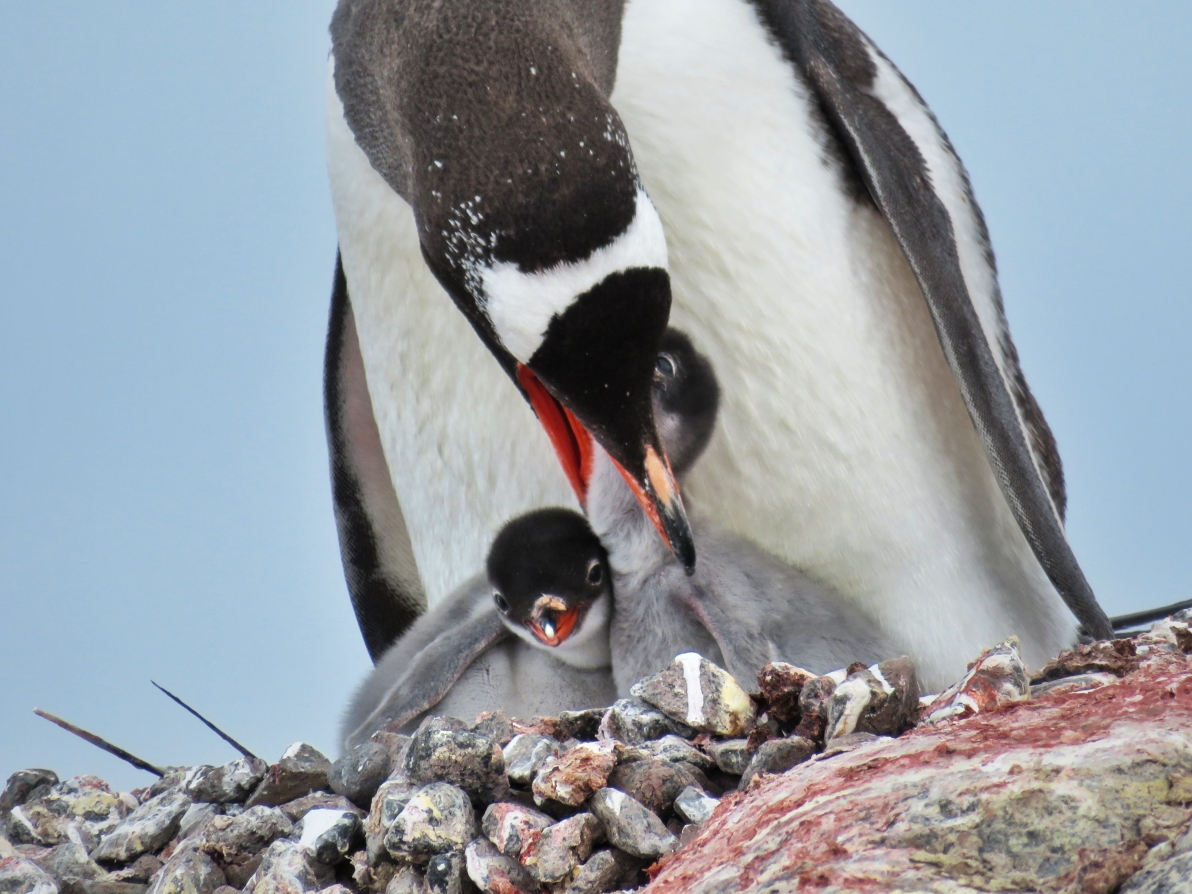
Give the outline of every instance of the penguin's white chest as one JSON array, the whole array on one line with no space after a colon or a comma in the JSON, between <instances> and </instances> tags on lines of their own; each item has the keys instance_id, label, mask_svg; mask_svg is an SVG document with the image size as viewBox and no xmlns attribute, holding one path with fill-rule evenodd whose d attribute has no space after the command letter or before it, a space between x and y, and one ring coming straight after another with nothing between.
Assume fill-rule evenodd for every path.
<instances>
[{"instance_id":1,"label":"penguin's white chest","mask_svg":"<svg viewBox=\"0 0 1192 894\"><path fill-rule=\"evenodd\" d=\"M919 660L929 685L949 682L980 649L1013 632L1023 637L1028 660L1037 664L1070 640L1074 625L1010 515L941 351L922 296L890 229L871 204L856 201L827 150L806 90L745 0L632 0L626 13L614 102L628 130L640 173L666 228L674 297L673 323L689 332L713 362L724 389L717 434L684 492L717 521L769 548L864 607Z\"/></svg>"}]
</instances>

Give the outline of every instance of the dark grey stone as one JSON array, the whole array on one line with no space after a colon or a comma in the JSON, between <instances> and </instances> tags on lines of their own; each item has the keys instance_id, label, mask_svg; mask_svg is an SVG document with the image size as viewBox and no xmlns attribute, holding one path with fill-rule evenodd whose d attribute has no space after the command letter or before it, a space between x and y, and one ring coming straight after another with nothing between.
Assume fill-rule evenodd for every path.
<instances>
[{"instance_id":1,"label":"dark grey stone","mask_svg":"<svg viewBox=\"0 0 1192 894\"><path fill-rule=\"evenodd\" d=\"M393 768L394 756L385 744L370 739L363 742L348 751L333 763L328 774L328 781L332 791L348 799L360 807L367 808L380 786L389 776Z\"/></svg>"},{"instance_id":2,"label":"dark grey stone","mask_svg":"<svg viewBox=\"0 0 1192 894\"><path fill-rule=\"evenodd\" d=\"M482 818L481 826L483 833L503 855L519 858L529 843L538 838L540 834L555 821L543 812L522 805L508 802L500 802L488 806Z\"/></svg>"},{"instance_id":3,"label":"dark grey stone","mask_svg":"<svg viewBox=\"0 0 1192 894\"><path fill-rule=\"evenodd\" d=\"M630 796L616 789L606 788L597 792L592 796L590 804L591 810L603 825L609 841L617 847L634 856L655 860L673 851L677 844L677 839L665 826L656 814Z\"/></svg>"},{"instance_id":4,"label":"dark grey stone","mask_svg":"<svg viewBox=\"0 0 1192 894\"><path fill-rule=\"evenodd\" d=\"M185 839L189 837L201 828L206 821L220 814L220 806L213 803L192 803L180 819L177 834L178 838Z\"/></svg>"},{"instance_id":5,"label":"dark grey stone","mask_svg":"<svg viewBox=\"0 0 1192 894\"><path fill-rule=\"evenodd\" d=\"M521 863L538 882L553 885L570 878L580 863L589 858L594 845L603 839L603 829L600 822L591 813L583 812L563 820L548 827L522 851Z\"/></svg>"},{"instance_id":6,"label":"dark grey stone","mask_svg":"<svg viewBox=\"0 0 1192 894\"><path fill-rule=\"evenodd\" d=\"M784 772L805 761L815 752L815 744L809 740L798 736L788 738L771 740L764 743L758 748L741 778L738 788L742 791L746 790L753 779L764 774L771 774Z\"/></svg>"},{"instance_id":7,"label":"dark grey stone","mask_svg":"<svg viewBox=\"0 0 1192 894\"><path fill-rule=\"evenodd\" d=\"M270 766L265 776L246 803L248 807L260 805L275 806L291 801L316 790L328 790L328 773L331 767L330 761L320 752L308 744L299 742L292 745L277 763Z\"/></svg>"},{"instance_id":8,"label":"dark grey stone","mask_svg":"<svg viewBox=\"0 0 1192 894\"><path fill-rule=\"evenodd\" d=\"M344 796L327 792L313 792L300 798L283 804L279 808L291 821L296 823L312 810L317 809L346 810L355 813L363 819L363 812Z\"/></svg>"},{"instance_id":9,"label":"dark grey stone","mask_svg":"<svg viewBox=\"0 0 1192 894\"><path fill-rule=\"evenodd\" d=\"M14 844L26 843L49 847L70 841L69 829L74 828L88 851L95 849L102 837L116 827L133 810L125 798L114 792L104 781L92 776L80 776L58 782L42 795L14 808L9 817L7 833Z\"/></svg>"},{"instance_id":10,"label":"dark grey stone","mask_svg":"<svg viewBox=\"0 0 1192 894\"><path fill-rule=\"evenodd\" d=\"M501 710L493 712L485 712L478 717L476 722L471 728L475 731L492 739L502 748L509 743L516 733L512 720Z\"/></svg>"},{"instance_id":11,"label":"dark grey stone","mask_svg":"<svg viewBox=\"0 0 1192 894\"><path fill-rule=\"evenodd\" d=\"M669 762L679 762L689 764L704 770L709 770L716 766L716 762L705 753L677 735L669 734L654 741L646 742L639 746L639 750L646 756Z\"/></svg>"},{"instance_id":12,"label":"dark grey stone","mask_svg":"<svg viewBox=\"0 0 1192 894\"><path fill-rule=\"evenodd\" d=\"M604 713L597 736L601 739L610 739L637 746L673 733L684 738L694 738L696 730L671 718L639 698L619 699Z\"/></svg>"},{"instance_id":13,"label":"dark grey stone","mask_svg":"<svg viewBox=\"0 0 1192 894\"><path fill-rule=\"evenodd\" d=\"M265 761L259 758L243 757L220 766L201 765L189 769L183 778L183 787L193 801L215 803L244 802L258 786L270 768Z\"/></svg>"},{"instance_id":14,"label":"dark grey stone","mask_svg":"<svg viewBox=\"0 0 1192 894\"><path fill-rule=\"evenodd\" d=\"M221 816L211 819L202 833L190 840L196 841L199 849L217 859L226 874L228 882L236 887L242 887L261 865L263 851L275 841L293 833L293 825L280 809L258 805L235 817Z\"/></svg>"},{"instance_id":15,"label":"dark grey stone","mask_svg":"<svg viewBox=\"0 0 1192 894\"><path fill-rule=\"evenodd\" d=\"M58 894L58 885L51 875L31 860L18 856L14 856L0 860L0 891L4 894Z\"/></svg>"},{"instance_id":16,"label":"dark grey stone","mask_svg":"<svg viewBox=\"0 0 1192 894\"><path fill-rule=\"evenodd\" d=\"M676 797L687 787L702 787L691 772L681 765L650 758L618 764L609 777L608 785L630 794L636 799L661 817L668 814Z\"/></svg>"},{"instance_id":17,"label":"dark grey stone","mask_svg":"<svg viewBox=\"0 0 1192 894\"><path fill-rule=\"evenodd\" d=\"M560 713L556 719L557 734L564 739L573 738L582 741L591 741L596 739L600 725L607 708L601 707L577 711L565 711Z\"/></svg>"},{"instance_id":18,"label":"dark grey stone","mask_svg":"<svg viewBox=\"0 0 1192 894\"><path fill-rule=\"evenodd\" d=\"M160 870L148 890L147 894L211 894L226 882L226 875L209 854L201 851L193 839L182 844Z\"/></svg>"},{"instance_id":19,"label":"dark grey stone","mask_svg":"<svg viewBox=\"0 0 1192 894\"><path fill-rule=\"evenodd\" d=\"M405 757L404 770L412 782L423 784L439 781L448 783L464 790L477 802L488 802L502 797L508 790L502 749L494 740L476 731L458 728L441 718L431 717L422 723L413 736Z\"/></svg>"},{"instance_id":20,"label":"dark grey stone","mask_svg":"<svg viewBox=\"0 0 1192 894\"><path fill-rule=\"evenodd\" d=\"M50 849L41 855L33 858L34 862L52 876L61 885L66 879L93 879L101 877L106 874L104 869L94 862L82 845L76 842L67 842Z\"/></svg>"},{"instance_id":21,"label":"dark grey stone","mask_svg":"<svg viewBox=\"0 0 1192 894\"><path fill-rule=\"evenodd\" d=\"M391 780L382 784L373 800L369 815L365 824L365 833L367 858L370 865L375 865L380 861L388 857L384 847L384 839L394 821L409 801L421 787L401 780Z\"/></svg>"},{"instance_id":22,"label":"dark grey stone","mask_svg":"<svg viewBox=\"0 0 1192 894\"><path fill-rule=\"evenodd\" d=\"M559 741L549 737L531 734L520 734L513 737L503 750L506 773L510 782L522 786L530 785L543 761L548 757L557 754L559 750Z\"/></svg>"},{"instance_id":23,"label":"dark grey stone","mask_svg":"<svg viewBox=\"0 0 1192 894\"><path fill-rule=\"evenodd\" d=\"M451 852L436 855L430 858L427 867L425 879L427 888L434 894L463 894L464 857L462 852Z\"/></svg>"},{"instance_id":24,"label":"dark grey stone","mask_svg":"<svg viewBox=\"0 0 1192 894\"><path fill-rule=\"evenodd\" d=\"M48 789L60 782L57 776L52 770L31 768L18 771L9 776L5 787L0 796L0 827L6 816L12 809L25 803L33 797L35 791L44 786Z\"/></svg>"},{"instance_id":25,"label":"dark grey stone","mask_svg":"<svg viewBox=\"0 0 1192 894\"><path fill-rule=\"evenodd\" d=\"M744 773L751 756L746 752L747 739L739 738L709 743L706 748L719 769L723 772L738 776Z\"/></svg>"},{"instance_id":26,"label":"dark grey stone","mask_svg":"<svg viewBox=\"0 0 1192 894\"><path fill-rule=\"evenodd\" d=\"M855 732L867 732L879 735L896 735L913 726L919 711L919 688L913 664L909 658L901 657L883 662L873 667L856 671L838 684L826 705L825 740L829 740Z\"/></svg>"}]
</instances>

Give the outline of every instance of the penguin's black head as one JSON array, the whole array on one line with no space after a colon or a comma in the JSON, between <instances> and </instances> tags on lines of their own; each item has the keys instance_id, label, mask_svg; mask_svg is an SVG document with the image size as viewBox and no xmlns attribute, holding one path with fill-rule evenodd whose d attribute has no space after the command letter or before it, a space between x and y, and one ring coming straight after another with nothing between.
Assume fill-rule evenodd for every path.
<instances>
[{"instance_id":1,"label":"penguin's black head","mask_svg":"<svg viewBox=\"0 0 1192 894\"><path fill-rule=\"evenodd\" d=\"M583 517L567 509L547 508L534 511L508 522L494 540L487 559L487 573L494 590L493 597L497 610L508 625L528 630L541 643L548 646L559 646L581 626L588 611L599 598L611 594L611 575L605 550Z\"/></svg>"},{"instance_id":2,"label":"penguin's black head","mask_svg":"<svg viewBox=\"0 0 1192 894\"><path fill-rule=\"evenodd\" d=\"M715 426L720 395L718 382L710 361L696 350L687 334L669 327L663 337L656 359L652 394L656 427L676 474L686 473L707 447Z\"/></svg>"}]
</instances>

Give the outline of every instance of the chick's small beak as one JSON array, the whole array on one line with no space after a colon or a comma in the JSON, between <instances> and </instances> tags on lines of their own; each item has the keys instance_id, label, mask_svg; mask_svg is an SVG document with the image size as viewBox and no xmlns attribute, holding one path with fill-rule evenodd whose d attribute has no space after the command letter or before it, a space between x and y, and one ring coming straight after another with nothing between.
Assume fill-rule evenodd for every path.
<instances>
[{"instance_id":1,"label":"chick's small beak","mask_svg":"<svg viewBox=\"0 0 1192 894\"><path fill-rule=\"evenodd\" d=\"M539 641L548 646L555 647L566 641L570 637L578 623L583 612L583 605L568 608L556 597L544 597L539 600L540 605L535 608L534 617L527 622L527 626Z\"/></svg>"},{"instance_id":2,"label":"chick's small beak","mask_svg":"<svg viewBox=\"0 0 1192 894\"><path fill-rule=\"evenodd\" d=\"M668 461L651 446L645 446L644 474L640 479L614 460L618 469L658 531L688 573L694 573L696 557L693 539L676 481Z\"/></svg>"}]
</instances>

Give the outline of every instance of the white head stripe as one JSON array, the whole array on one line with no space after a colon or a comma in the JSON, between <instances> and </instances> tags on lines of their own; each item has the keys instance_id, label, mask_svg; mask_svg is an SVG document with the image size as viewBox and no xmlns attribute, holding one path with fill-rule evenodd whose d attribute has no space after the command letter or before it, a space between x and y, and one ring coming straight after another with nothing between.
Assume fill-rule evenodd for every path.
<instances>
[{"instance_id":1,"label":"white head stripe","mask_svg":"<svg viewBox=\"0 0 1192 894\"><path fill-rule=\"evenodd\" d=\"M639 189L636 198L634 218L626 229L610 243L579 262L563 262L546 270L529 274L521 272L515 264L502 262L480 271L484 294L484 308L503 345L521 362L527 362L541 344L551 320L569 307L577 296L588 291L612 273L638 267L668 268L665 236L657 212L645 192Z\"/></svg>"}]
</instances>

